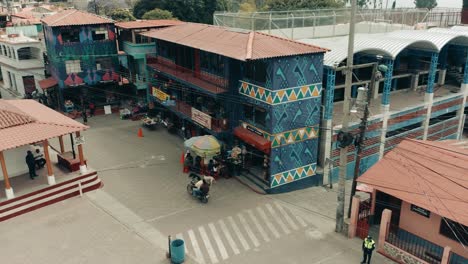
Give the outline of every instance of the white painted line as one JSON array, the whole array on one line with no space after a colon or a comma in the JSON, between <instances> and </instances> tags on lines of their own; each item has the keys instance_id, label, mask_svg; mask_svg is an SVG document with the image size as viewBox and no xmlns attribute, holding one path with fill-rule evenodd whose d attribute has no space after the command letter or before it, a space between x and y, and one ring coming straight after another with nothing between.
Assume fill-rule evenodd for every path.
<instances>
[{"instance_id":1,"label":"white painted line","mask_svg":"<svg viewBox=\"0 0 468 264\"><path fill-rule=\"evenodd\" d=\"M251 219L254 223L256 227L259 231L265 241L268 242L270 241L270 239L267 232L264 229L262 225L261 225L251 209L247 209L249 210L246 210Z\"/></svg>"},{"instance_id":2,"label":"white painted line","mask_svg":"<svg viewBox=\"0 0 468 264\"><path fill-rule=\"evenodd\" d=\"M247 222L243 215L240 213L236 215L239 218L242 225L245 229L246 230L248 235L252 241L255 247L261 246L258 240L255 235L251 229L249 224Z\"/></svg>"},{"instance_id":3,"label":"white painted line","mask_svg":"<svg viewBox=\"0 0 468 264\"><path fill-rule=\"evenodd\" d=\"M303 218L298 215L297 215L293 213L293 214L298 222L304 227L307 227L307 224Z\"/></svg>"},{"instance_id":4,"label":"white painted line","mask_svg":"<svg viewBox=\"0 0 468 264\"><path fill-rule=\"evenodd\" d=\"M213 223L209 223L208 225L215 240L220 253L223 260L227 259L229 256L223 243Z\"/></svg>"},{"instance_id":5,"label":"white painted line","mask_svg":"<svg viewBox=\"0 0 468 264\"><path fill-rule=\"evenodd\" d=\"M256 208L260 215L263 219L263 220L266 224L268 228L275 237L278 238L280 237L280 235L276 228L275 228L273 224L267 216L266 214L261 207L258 207Z\"/></svg>"},{"instance_id":6,"label":"white painted line","mask_svg":"<svg viewBox=\"0 0 468 264\"><path fill-rule=\"evenodd\" d=\"M221 229L223 232L234 253L235 255L240 254L240 252L237 246L237 245L231 235L226 225L222 219L218 221L219 226L220 224Z\"/></svg>"},{"instance_id":7,"label":"white painted line","mask_svg":"<svg viewBox=\"0 0 468 264\"><path fill-rule=\"evenodd\" d=\"M289 227L288 229L286 225L282 220L276 213L273 208L270 204L266 204L266 206L268 210L273 217L283 230L286 234L289 234L290 232Z\"/></svg>"},{"instance_id":8,"label":"white painted line","mask_svg":"<svg viewBox=\"0 0 468 264\"><path fill-rule=\"evenodd\" d=\"M277 202L275 202L275 206L278 208L280 212L284 217L288 223L290 227L291 227L295 230L298 230L298 227L294 221L293 221L289 215L281 205Z\"/></svg>"},{"instance_id":9,"label":"white painted line","mask_svg":"<svg viewBox=\"0 0 468 264\"><path fill-rule=\"evenodd\" d=\"M219 261L217 257L214 249L206 232L204 227L200 225L199 229L202 239L205 245L209 256L212 263L218 263Z\"/></svg>"},{"instance_id":10,"label":"white painted line","mask_svg":"<svg viewBox=\"0 0 468 264\"><path fill-rule=\"evenodd\" d=\"M205 263L205 262L204 258L197 241L194 231L192 229L188 231L188 234L190 238L193 249L194 249L195 255L197 262L201 263Z\"/></svg>"},{"instance_id":11,"label":"white painted line","mask_svg":"<svg viewBox=\"0 0 468 264\"><path fill-rule=\"evenodd\" d=\"M235 222L232 216L229 216L228 219L231 225L234 230L234 231L239 239L245 251L249 250L250 248L250 247L246 240L242 234L239 228Z\"/></svg>"},{"instance_id":12,"label":"white painted line","mask_svg":"<svg viewBox=\"0 0 468 264\"><path fill-rule=\"evenodd\" d=\"M185 241L185 240L182 233L179 233L174 236L178 239L180 239L184 241L184 243L185 253L189 253L187 245L187 241Z\"/></svg>"}]
</instances>

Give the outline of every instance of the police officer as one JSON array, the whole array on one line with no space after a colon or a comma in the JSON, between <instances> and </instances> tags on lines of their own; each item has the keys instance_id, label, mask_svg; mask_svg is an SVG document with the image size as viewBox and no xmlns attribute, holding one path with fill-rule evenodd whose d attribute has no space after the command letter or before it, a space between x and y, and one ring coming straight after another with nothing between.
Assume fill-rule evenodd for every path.
<instances>
[{"instance_id":1,"label":"police officer","mask_svg":"<svg viewBox=\"0 0 468 264\"><path fill-rule=\"evenodd\" d=\"M367 264L370 264L372 253L375 248L375 242L369 234L364 240L362 245L363 255L363 259L361 262L361 264L362 264L366 263L366 259L367 260Z\"/></svg>"}]
</instances>

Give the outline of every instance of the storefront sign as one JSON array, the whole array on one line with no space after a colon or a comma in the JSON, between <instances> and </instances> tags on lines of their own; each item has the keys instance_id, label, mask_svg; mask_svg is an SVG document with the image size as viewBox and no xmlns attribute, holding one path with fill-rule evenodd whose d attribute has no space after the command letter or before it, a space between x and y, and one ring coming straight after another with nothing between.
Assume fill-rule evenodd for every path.
<instances>
[{"instance_id":1,"label":"storefront sign","mask_svg":"<svg viewBox=\"0 0 468 264\"><path fill-rule=\"evenodd\" d=\"M430 217L430 211L425 209L412 204L410 208L410 210L419 214L428 218Z\"/></svg>"},{"instance_id":2,"label":"storefront sign","mask_svg":"<svg viewBox=\"0 0 468 264\"><path fill-rule=\"evenodd\" d=\"M250 126L251 125L247 125L246 128L248 130L258 135L263 137L263 132L260 131L254 127Z\"/></svg>"},{"instance_id":3,"label":"storefront sign","mask_svg":"<svg viewBox=\"0 0 468 264\"><path fill-rule=\"evenodd\" d=\"M166 100L160 103L163 105L168 106L174 106L176 105L176 101L174 100Z\"/></svg>"},{"instance_id":4,"label":"storefront sign","mask_svg":"<svg viewBox=\"0 0 468 264\"><path fill-rule=\"evenodd\" d=\"M192 107L191 111L192 113L192 120L206 128L211 129L211 116L200 111Z\"/></svg>"},{"instance_id":5,"label":"storefront sign","mask_svg":"<svg viewBox=\"0 0 468 264\"><path fill-rule=\"evenodd\" d=\"M157 98L157 99L161 101L165 101L170 99L170 96L159 89L155 87L152 87L152 92L153 96Z\"/></svg>"}]
</instances>

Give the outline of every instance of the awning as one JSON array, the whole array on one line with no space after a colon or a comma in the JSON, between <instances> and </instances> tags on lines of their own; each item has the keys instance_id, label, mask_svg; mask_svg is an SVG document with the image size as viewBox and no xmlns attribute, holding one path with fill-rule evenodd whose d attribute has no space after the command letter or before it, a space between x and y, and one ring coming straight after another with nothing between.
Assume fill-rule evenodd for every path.
<instances>
[{"instance_id":1,"label":"awning","mask_svg":"<svg viewBox=\"0 0 468 264\"><path fill-rule=\"evenodd\" d=\"M234 129L234 135L239 138L246 142L248 144L265 153L269 153L270 152L271 142L263 137L252 132L242 127L238 127Z\"/></svg>"},{"instance_id":2,"label":"awning","mask_svg":"<svg viewBox=\"0 0 468 264\"><path fill-rule=\"evenodd\" d=\"M44 90L48 89L58 84L54 77L49 77L49 78L42 80L41 80L38 82L40 87Z\"/></svg>"}]
</instances>

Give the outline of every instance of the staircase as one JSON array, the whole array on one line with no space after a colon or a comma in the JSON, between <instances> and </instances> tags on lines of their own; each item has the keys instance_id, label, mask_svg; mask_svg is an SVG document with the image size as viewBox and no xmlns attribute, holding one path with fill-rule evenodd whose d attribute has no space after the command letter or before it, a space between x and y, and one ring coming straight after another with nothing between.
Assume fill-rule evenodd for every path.
<instances>
[{"instance_id":1,"label":"staircase","mask_svg":"<svg viewBox=\"0 0 468 264\"><path fill-rule=\"evenodd\" d=\"M451 68L453 69L447 69L447 77L449 77L453 80L457 82L458 85L461 85L462 82L463 84L464 74L459 72L458 70Z\"/></svg>"},{"instance_id":2,"label":"staircase","mask_svg":"<svg viewBox=\"0 0 468 264\"><path fill-rule=\"evenodd\" d=\"M253 168L251 169L247 169L242 171L240 176L236 176L239 181L253 190L258 193L265 194L266 194L268 189L269 189L269 183L260 177L261 173L262 172L258 169Z\"/></svg>"},{"instance_id":3,"label":"staircase","mask_svg":"<svg viewBox=\"0 0 468 264\"><path fill-rule=\"evenodd\" d=\"M103 185L95 171L84 175L50 186L44 188L12 199L0 202L0 222L38 209L64 200L75 196L82 195L82 193L88 192L99 188Z\"/></svg>"}]
</instances>

